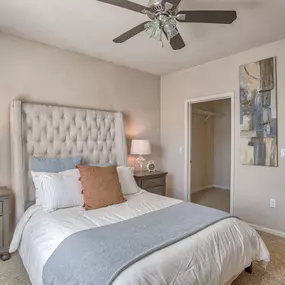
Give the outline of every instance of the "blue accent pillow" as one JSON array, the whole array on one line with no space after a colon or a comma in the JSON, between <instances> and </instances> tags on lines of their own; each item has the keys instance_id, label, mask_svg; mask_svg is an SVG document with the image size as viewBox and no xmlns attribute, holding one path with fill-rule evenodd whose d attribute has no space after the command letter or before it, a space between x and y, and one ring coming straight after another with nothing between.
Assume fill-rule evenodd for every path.
<instances>
[{"instance_id":1,"label":"blue accent pillow","mask_svg":"<svg viewBox=\"0 0 285 285\"><path fill-rule=\"evenodd\" d=\"M112 166L117 165L116 161L110 161L112 162L103 163L99 164L101 163L93 164L89 164L89 166L104 167Z\"/></svg>"},{"instance_id":2,"label":"blue accent pillow","mask_svg":"<svg viewBox=\"0 0 285 285\"><path fill-rule=\"evenodd\" d=\"M75 157L56 158L44 157L35 157L35 156L31 158L31 170L37 172L47 172L56 173L76 168L76 165L81 164L81 158Z\"/></svg>"}]
</instances>

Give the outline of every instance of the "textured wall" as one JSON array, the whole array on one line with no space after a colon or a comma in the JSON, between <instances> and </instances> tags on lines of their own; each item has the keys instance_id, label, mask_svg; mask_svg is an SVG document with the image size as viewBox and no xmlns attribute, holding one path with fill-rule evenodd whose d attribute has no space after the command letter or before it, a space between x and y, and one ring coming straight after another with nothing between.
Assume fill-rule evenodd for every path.
<instances>
[{"instance_id":1,"label":"textured wall","mask_svg":"<svg viewBox=\"0 0 285 285\"><path fill-rule=\"evenodd\" d=\"M160 153L159 147L160 137L160 81L158 77L110 63L43 45L14 37L0 34L0 185L10 185L10 160L9 111L9 103L14 99L19 99L30 102L48 103L60 105L121 111L125 114L126 130L128 138L134 137L150 139L153 149L153 153L150 157L159 163Z\"/></svg>"},{"instance_id":2,"label":"textured wall","mask_svg":"<svg viewBox=\"0 0 285 285\"><path fill-rule=\"evenodd\" d=\"M186 195L184 184L184 154L179 152L179 146L184 146L184 114L185 100L199 97L235 91L235 149L234 206L234 214L249 222L285 232L284 192L285 186L285 158L279 158L279 167L241 166L239 150L240 143L239 124L240 120L239 103L239 66L268 57L277 56L277 65L278 127L278 153L280 153L280 147L285 147L285 79L285 40L277 42L202 65L161 77L161 139L163 151L163 166L169 173L168 193L175 197L185 199ZM269 206L269 198L276 198L277 207L273 210Z\"/></svg>"},{"instance_id":3,"label":"textured wall","mask_svg":"<svg viewBox=\"0 0 285 285\"><path fill-rule=\"evenodd\" d=\"M214 160L213 169L213 184L222 188L230 189L231 167L231 103L230 99L226 99L222 100L218 100L213 102L213 107L214 111L218 113L223 114L223 116L218 116L214 118L214 154L213 162Z\"/></svg>"},{"instance_id":4,"label":"textured wall","mask_svg":"<svg viewBox=\"0 0 285 285\"><path fill-rule=\"evenodd\" d=\"M201 188L213 185L214 171L213 167L214 165L214 119L212 118L206 120L207 117L203 115L195 114L195 110L213 111L213 104L210 102L205 102L203 103L197 103L192 105L192 113L191 148L191 189L192 193L201 190Z\"/></svg>"}]
</instances>

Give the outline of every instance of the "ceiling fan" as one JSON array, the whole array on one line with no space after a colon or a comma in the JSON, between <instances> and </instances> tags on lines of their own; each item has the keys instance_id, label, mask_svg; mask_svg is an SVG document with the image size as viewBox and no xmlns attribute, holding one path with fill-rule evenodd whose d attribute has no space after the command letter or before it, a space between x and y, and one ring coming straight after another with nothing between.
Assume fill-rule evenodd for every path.
<instances>
[{"instance_id":1,"label":"ceiling fan","mask_svg":"<svg viewBox=\"0 0 285 285\"><path fill-rule=\"evenodd\" d=\"M99 1L147 15L150 20L142 23L126 32L113 40L116 43L123 43L141 32L145 30L149 35L150 37L158 39L163 45L162 38L162 34L164 34L174 50L178 50L184 48L185 44L177 28L177 21L183 23L203 23L226 24L230 24L237 19L237 12L235 11L202 10L204 11L197 10L189 11L178 10L178 6L182 0L150 0L147 7L141 5L127 0L96 0Z\"/></svg>"}]
</instances>

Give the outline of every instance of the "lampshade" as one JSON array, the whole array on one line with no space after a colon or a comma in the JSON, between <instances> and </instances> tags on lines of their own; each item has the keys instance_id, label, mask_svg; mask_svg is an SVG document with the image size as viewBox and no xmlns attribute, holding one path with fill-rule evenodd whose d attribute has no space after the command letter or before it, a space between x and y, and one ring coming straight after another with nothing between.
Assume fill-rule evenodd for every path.
<instances>
[{"instance_id":1,"label":"lampshade","mask_svg":"<svg viewBox=\"0 0 285 285\"><path fill-rule=\"evenodd\" d=\"M151 153L151 149L149 140L132 140L131 147L131 154L138 155L149 155Z\"/></svg>"}]
</instances>

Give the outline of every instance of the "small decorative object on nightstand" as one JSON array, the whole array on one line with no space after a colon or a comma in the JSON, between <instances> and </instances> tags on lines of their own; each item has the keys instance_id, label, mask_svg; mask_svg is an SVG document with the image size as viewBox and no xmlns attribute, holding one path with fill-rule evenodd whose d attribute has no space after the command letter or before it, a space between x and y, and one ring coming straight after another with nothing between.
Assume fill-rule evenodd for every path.
<instances>
[{"instance_id":1,"label":"small decorative object on nightstand","mask_svg":"<svg viewBox=\"0 0 285 285\"><path fill-rule=\"evenodd\" d=\"M9 245L11 236L11 199L12 191L5 187L0 187L0 257L2 261L6 261L6 260L10 259L9 249Z\"/></svg>"},{"instance_id":2,"label":"small decorative object on nightstand","mask_svg":"<svg viewBox=\"0 0 285 285\"><path fill-rule=\"evenodd\" d=\"M149 172L155 172L155 162L152 160L148 161L148 162L146 167Z\"/></svg>"},{"instance_id":3,"label":"small decorative object on nightstand","mask_svg":"<svg viewBox=\"0 0 285 285\"><path fill-rule=\"evenodd\" d=\"M153 172L145 171L136 172L134 173L134 177L138 186L143 189L149 192L160 195L165 196L166 194L166 178L167 172L163 172L157 171Z\"/></svg>"}]
</instances>

